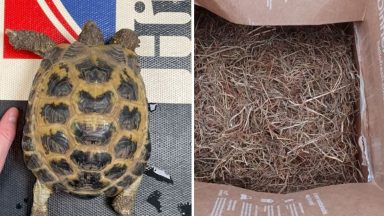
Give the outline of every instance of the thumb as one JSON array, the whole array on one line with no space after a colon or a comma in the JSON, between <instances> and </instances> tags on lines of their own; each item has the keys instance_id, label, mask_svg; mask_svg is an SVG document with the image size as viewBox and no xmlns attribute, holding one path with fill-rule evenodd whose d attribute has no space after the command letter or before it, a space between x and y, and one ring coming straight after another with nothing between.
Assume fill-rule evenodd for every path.
<instances>
[{"instance_id":1,"label":"thumb","mask_svg":"<svg viewBox=\"0 0 384 216\"><path fill-rule=\"evenodd\" d=\"M17 122L18 115L19 113L17 109L18 108L12 108L8 109L8 110L3 116L0 121L0 173L3 168L10 146L15 138Z\"/></svg>"}]
</instances>

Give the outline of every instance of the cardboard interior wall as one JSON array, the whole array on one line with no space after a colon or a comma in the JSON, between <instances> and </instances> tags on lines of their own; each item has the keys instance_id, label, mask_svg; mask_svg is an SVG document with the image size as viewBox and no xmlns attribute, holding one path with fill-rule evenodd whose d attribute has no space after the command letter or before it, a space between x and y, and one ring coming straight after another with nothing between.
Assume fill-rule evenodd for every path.
<instances>
[{"instance_id":1,"label":"cardboard interior wall","mask_svg":"<svg viewBox=\"0 0 384 216\"><path fill-rule=\"evenodd\" d=\"M354 22L354 26L356 42L356 58L360 74L360 112L361 120L360 125L359 144L361 149L362 163L366 176L367 183L338 185L326 187L284 195L261 193L230 186L195 182L195 215L239 215L243 216L258 215L278 216L283 215L383 215L384 207L384 165L383 161L384 151L382 145L384 137L384 117L383 113L384 105L384 0L325 0L321 1L311 0L244 0L240 1L234 0L196 0L195 3L230 21L238 24L253 25L315 25L348 22Z\"/></svg>"},{"instance_id":2,"label":"cardboard interior wall","mask_svg":"<svg viewBox=\"0 0 384 216\"><path fill-rule=\"evenodd\" d=\"M332 23L351 22L363 20L366 10L366 0L323 0L319 1L313 0L195 0L195 4L201 6L222 17L234 23L248 25L315 25Z\"/></svg>"}]
</instances>

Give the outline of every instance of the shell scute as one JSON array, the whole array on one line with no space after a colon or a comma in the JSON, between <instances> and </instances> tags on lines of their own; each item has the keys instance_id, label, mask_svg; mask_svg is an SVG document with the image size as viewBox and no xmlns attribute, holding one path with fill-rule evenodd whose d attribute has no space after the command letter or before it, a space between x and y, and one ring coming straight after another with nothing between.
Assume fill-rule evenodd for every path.
<instances>
[{"instance_id":1,"label":"shell scute","mask_svg":"<svg viewBox=\"0 0 384 216\"><path fill-rule=\"evenodd\" d=\"M121 138L114 148L116 158L123 158L128 159L132 157L135 152L137 148L137 143L131 139L130 139L126 137Z\"/></svg>"},{"instance_id":2,"label":"shell scute","mask_svg":"<svg viewBox=\"0 0 384 216\"><path fill-rule=\"evenodd\" d=\"M124 164L115 164L112 168L104 173L107 178L112 179L117 179L121 177L125 172L126 174L127 166Z\"/></svg>"},{"instance_id":3,"label":"shell scute","mask_svg":"<svg viewBox=\"0 0 384 216\"><path fill-rule=\"evenodd\" d=\"M58 96L56 97L64 96L68 96L72 91L73 86L68 77L63 77L61 78L58 74L54 73L50 76L47 90L47 95L50 96Z\"/></svg>"},{"instance_id":4,"label":"shell scute","mask_svg":"<svg viewBox=\"0 0 384 216\"><path fill-rule=\"evenodd\" d=\"M112 158L110 154L105 152L100 152L94 153L88 152L84 152L80 150L74 150L70 157L73 162L79 167L82 169L90 171L97 171L102 169L111 162Z\"/></svg>"},{"instance_id":5,"label":"shell scute","mask_svg":"<svg viewBox=\"0 0 384 216\"><path fill-rule=\"evenodd\" d=\"M85 59L84 61L76 65L76 67L80 74L79 73L79 78L84 80L89 83L101 83L108 82L111 78L113 69L109 64L102 60L98 59L95 62L90 59Z\"/></svg>"},{"instance_id":6,"label":"shell scute","mask_svg":"<svg viewBox=\"0 0 384 216\"><path fill-rule=\"evenodd\" d=\"M41 114L42 116L47 122L52 123L59 123L64 124L67 120L70 113L69 112L69 106L63 103L56 104L53 103L49 104L45 104L42 109Z\"/></svg>"},{"instance_id":7,"label":"shell scute","mask_svg":"<svg viewBox=\"0 0 384 216\"><path fill-rule=\"evenodd\" d=\"M95 125L87 123L81 123L77 122L72 125L72 127L73 133L77 142L84 145L106 145L110 141L112 134L115 129L112 123L99 122L101 123Z\"/></svg>"},{"instance_id":8,"label":"shell scute","mask_svg":"<svg viewBox=\"0 0 384 216\"><path fill-rule=\"evenodd\" d=\"M109 91L107 91L102 94L95 97L92 96L92 95L85 91L80 91L78 106L80 111L84 113L98 113L102 114L107 113L111 111L113 105L112 102L113 92Z\"/></svg>"},{"instance_id":9,"label":"shell scute","mask_svg":"<svg viewBox=\"0 0 384 216\"><path fill-rule=\"evenodd\" d=\"M62 131L59 131L53 134L47 134L42 136L41 141L43 147L44 147L46 154L49 154L49 152L57 153L61 154L65 154L69 148L69 145L68 140L66 136Z\"/></svg>"},{"instance_id":10,"label":"shell scute","mask_svg":"<svg viewBox=\"0 0 384 216\"><path fill-rule=\"evenodd\" d=\"M130 109L128 106L124 106L119 116L119 120L120 126L124 129L131 130L138 129L139 126L141 121L141 114L136 107L130 110Z\"/></svg>"},{"instance_id":11,"label":"shell scute","mask_svg":"<svg viewBox=\"0 0 384 216\"><path fill-rule=\"evenodd\" d=\"M69 175L73 173L73 170L68 162L64 159L59 159L61 160L52 160L50 163L50 165L52 169L56 174L64 176Z\"/></svg>"}]
</instances>

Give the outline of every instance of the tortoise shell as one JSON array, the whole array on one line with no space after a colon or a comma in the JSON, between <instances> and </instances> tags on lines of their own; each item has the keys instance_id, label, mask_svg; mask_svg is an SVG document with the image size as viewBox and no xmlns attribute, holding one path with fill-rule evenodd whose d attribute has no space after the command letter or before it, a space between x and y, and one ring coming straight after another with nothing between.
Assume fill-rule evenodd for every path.
<instances>
[{"instance_id":1,"label":"tortoise shell","mask_svg":"<svg viewBox=\"0 0 384 216\"><path fill-rule=\"evenodd\" d=\"M140 73L136 54L118 44L91 46L79 42L71 44L61 44L46 54L34 79L28 103L22 146L24 153L24 159L27 166L41 182L51 189L65 191L83 197L91 197L101 195L114 196L134 182L138 176L142 175L150 154L151 147L149 139L147 102L144 84Z\"/></svg>"}]
</instances>

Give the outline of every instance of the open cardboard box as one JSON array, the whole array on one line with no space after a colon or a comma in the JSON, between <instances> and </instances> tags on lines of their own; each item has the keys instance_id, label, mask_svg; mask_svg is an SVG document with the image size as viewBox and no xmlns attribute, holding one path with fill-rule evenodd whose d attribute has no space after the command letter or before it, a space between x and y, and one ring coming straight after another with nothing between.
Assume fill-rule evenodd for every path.
<instances>
[{"instance_id":1,"label":"open cardboard box","mask_svg":"<svg viewBox=\"0 0 384 216\"><path fill-rule=\"evenodd\" d=\"M247 25L316 25L347 22L353 22L356 46L356 61L360 74L360 115L358 141L361 152L361 163L366 183L337 185L325 187L289 194L277 194L261 193L231 186L196 182L194 208L195 215L226 216L232 215L247 216L292 216L311 215L315 216L328 215L365 215L369 216L384 215L384 126L384 65L384 0L272 0L196 0L196 4L203 7L232 22Z\"/></svg>"}]
</instances>

